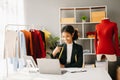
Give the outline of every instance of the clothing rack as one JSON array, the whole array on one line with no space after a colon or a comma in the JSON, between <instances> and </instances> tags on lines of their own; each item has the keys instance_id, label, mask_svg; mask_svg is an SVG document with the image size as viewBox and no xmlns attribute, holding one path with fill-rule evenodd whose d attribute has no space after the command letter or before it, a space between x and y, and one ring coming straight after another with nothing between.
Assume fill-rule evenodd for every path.
<instances>
[{"instance_id":1,"label":"clothing rack","mask_svg":"<svg viewBox=\"0 0 120 80\"><path fill-rule=\"evenodd\" d=\"M27 27L28 31L30 27L32 29L38 29L33 26L37 26L41 28L39 29L42 30L46 28L42 27L39 26L41 25L36 24L38 25L32 25L34 24L29 25L25 25L17 24L7 24L5 27L5 29L6 31L9 26L22 26L20 27L24 26Z\"/></svg>"},{"instance_id":2,"label":"clothing rack","mask_svg":"<svg viewBox=\"0 0 120 80\"><path fill-rule=\"evenodd\" d=\"M7 24L5 27L5 32L9 26L18 26L22 27L23 26L27 27L27 28L32 26L33 28L33 25L27 25L15 24ZM5 56L6 54L4 50L4 59L6 59L6 75L8 78L8 61L6 57Z\"/></svg>"},{"instance_id":3,"label":"clothing rack","mask_svg":"<svg viewBox=\"0 0 120 80\"><path fill-rule=\"evenodd\" d=\"M17 31L19 28L20 27L25 26L26 28L24 29L30 29L28 28L35 29L36 29L32 23L32 25L28 25L16 24L7 24L5 27L5 33L7 31L8 27L11 27L9 26L14 27L12 26L16 27ZM6 54L5 50L4 49L4 59ZM17 28L18 28L18 29L17 30ZM6 33L5 34L6 36ZM5 47L5 46L4 45L4 47Z\"/></svg>"},{"instance_id":4,"label":"clothing rack","mask_svg":"<svg viewBox=\"0 0 120 80\"><path fill-rule=\"evenodd\" d=\"M27 25L15 24L7 24L5 27L5 29L6 31L9 26L21 26L22 27L23 26L28 27L26 26L31 27L32 26L33 28L33 25Z\"/></svg>"},{"instance_id":5,"label":"clothing rack","mask_svg":"<svg viewBox=\"0 0 120 80\"><path fill-rule=\"evenodd\" d=\"M8 29L12 30L12 29L9 29L13 27L13 31L15 26L15 29L20 30L21 28L20 27L23 27L24 29L28 29L29 30L30 28L34 30L34 29L38 29L34 27L34 25L8 24L5 26L5 31L7 31ZM7 53L5 52L5 46L4 46L4 59L6 59L6 73L7 73L6 75L8 76L8 60L7 59L11 56L8 56L6 57L6 55ZM5 33L6 36L6 33ZM41 27L39 26L41 28ZM9 27L9 28L8 28ZM5 44L5 43L4 44Z\"/></svg>"},{"instance_id":6,"label":"clothing rack","mask_svg":"<svg viewBox=\"0 0 120 80\"><path fill-rule=\"evenodd\" d=\"M9 26L18 26L22 27L23 26L28 27L26 28L33 26L31 27L35 27L32 25L28 25L16 24L7 24L5 27L5 32ZM4 50L4 57L5 59L5 55L6 55Z\"/></svg>"}]
</instances>

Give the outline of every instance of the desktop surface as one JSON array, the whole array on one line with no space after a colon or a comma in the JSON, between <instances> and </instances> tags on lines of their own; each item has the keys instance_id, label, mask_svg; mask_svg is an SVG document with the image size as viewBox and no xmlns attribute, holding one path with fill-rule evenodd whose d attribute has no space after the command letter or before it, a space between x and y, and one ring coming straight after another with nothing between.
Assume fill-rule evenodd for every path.
<instances>
[{"instance_id":1,"label":"desktop surface","mask_svg":"<svg viewBox=\"0 0 120 80\"><path fill-rule=\"evenodd\" d=\"M66 73L62 75L56 75L46 74L42 74L38 72L32 72L34 73L30 72L26 72L22 71L17 72L14 74L9 75L7 79L5 80L75 80L73 79L78 80L112 80L108 73L104 69L98 68L63 68L60 70L67 70L67 73Z\"/></svg>"}]
</instances>

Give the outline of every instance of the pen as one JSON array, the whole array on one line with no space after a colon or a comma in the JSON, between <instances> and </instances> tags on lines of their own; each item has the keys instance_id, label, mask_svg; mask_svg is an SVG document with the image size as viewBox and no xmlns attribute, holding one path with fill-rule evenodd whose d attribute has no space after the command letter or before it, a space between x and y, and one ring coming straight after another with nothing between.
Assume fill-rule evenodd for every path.
<instances>
[{"instance_id":1,"label":"pen","mask_svg":"<svg viewBox=\"0 0 120 80\"><path fill-rule=\"evenodd\" d=\"M70 73L74 73L83 72L87 72L87 70L81 70L79 71L73 71Z\"/></svg>"}]
</instances>

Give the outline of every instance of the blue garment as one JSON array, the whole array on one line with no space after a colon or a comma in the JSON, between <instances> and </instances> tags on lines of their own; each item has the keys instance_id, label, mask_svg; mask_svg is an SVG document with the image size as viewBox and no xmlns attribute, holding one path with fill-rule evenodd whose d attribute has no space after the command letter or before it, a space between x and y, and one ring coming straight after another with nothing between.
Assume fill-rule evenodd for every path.
<instances>
[{"instance_id":1,"label":"blue garment","mask_svg":"<svg viewBox=\"0 0 120 80\"><path fill-rule=\"evenodd\" d=\"M19 52L20 56L18 57L23 58L24 55L27 55L26 46L24 33L20 31L18 32L19 42L19 48L20 54Z\"/></svg>"},{"instance_id":2,"label":"blue garment","mask_svg":"<svg viewBox=\"0 0 120 80\"><path fill-rule=\"evenodd\" d=\"M16 46L15 49L16 53L15 51L16 56L13 58L11 58L11 63L13 64L14 70L15 71L19 68L20 69L24 67L25 66L24 57L27 53L26 50L26 46L24 33L20 31L18 31L17 35L18 33L17 40L17 41L15 45Z\"/></svg>"},{"instance_id":3,"label":"blue garment","mask_svg":"<svg viewBox=\"0 0 120 80\"><path fill-rule=\"evenodd\" d=\"M23 68L25 65L24 56L27 55L26 44L25 40L25 36L23 32L19 31L18 33L19 41L19 49L18 47L19 51L18 49L19 55L18 61L19 63L19 69Z\"/></svg>"}]
</instances>

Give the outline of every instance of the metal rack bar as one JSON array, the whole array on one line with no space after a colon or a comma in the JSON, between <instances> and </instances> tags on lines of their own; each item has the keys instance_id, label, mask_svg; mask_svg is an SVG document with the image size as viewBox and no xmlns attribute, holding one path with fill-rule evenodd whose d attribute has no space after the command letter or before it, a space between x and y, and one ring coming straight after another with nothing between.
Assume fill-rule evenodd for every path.
<instances>
[{"instance_id":1,"label":"metal rack bar","mask_svg":"<svg viewBox=\"0 0 120 80\"><path fill-rule=\"evenodd\" d=\"M27 25L15 24L8 24L5 26L5 29L6 31L9 26L25 26L26 28L26 26L30 27L34 25Z\"/></svg>"}]
</instances>

